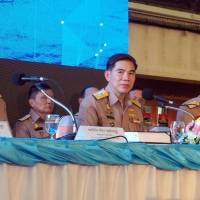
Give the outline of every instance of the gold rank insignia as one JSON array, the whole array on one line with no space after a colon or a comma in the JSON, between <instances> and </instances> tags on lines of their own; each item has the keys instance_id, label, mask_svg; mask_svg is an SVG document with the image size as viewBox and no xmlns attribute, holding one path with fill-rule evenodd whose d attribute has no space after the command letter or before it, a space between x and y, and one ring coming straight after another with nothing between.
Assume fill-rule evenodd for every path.
<instances>
[{"instance_id":1,"label":"gold rank insignia","mask_svg":"<svg viewBox=\"0 0 200 200\"><path fill-rule=\"evenodd\" d=\"M42 130L44 128L40 126L41 125L37 123L37 122L35 123L34 124L34 130Z\"/></svg>"},{"instance_id":2,"label":"gold rank insignia","mask_svg":"<svg viewBox=\"0 0 200 200\"><path fill-rule=\"evenodd\" d=\"M109 119L113 119L114 121L114 115L111 107L108 103L106 106L106 117Z\"/></svg>"},{"instance_id":3,"label":"gold rank insignia","mask_svg":"<svg viewBox=\"0 0 200 200\"><path fill-rule=\"evenodd\" d=\"M103 89L101 90L96 92L92 95L97 99L95 100L100 100L101 99L109 96L108 90L107 92L105 89Z\"/></svg>"},{"instance_id":4,"label":"gold rank insignia","mask_svg":"<svg viewBox=\"0 0 200 200\"><path fill-rule=\"evenodd\" d=\"M132 123L133 123L135 117L135 113L134 109L130 108L128 110L129 121Z\"/></svg>"},{"instance_id":5,"label":"gold rank insignia","mask_svg":"<svg viewBox=\"0 0 200 200\"><path fill-rule=\"evenodd\" d=\"M28 114L23 117L19 119L19 121L23 121L30 118L31 116L32 115Z\"/></svg>"},{"instance_id":6,"label":"gold rank insignia","mask_svg":"<svg viewBox=\"0 0 200 200\"><path fill-rule=\"evenodd\" d=\"M132 123L140 123L142 122L138 119L137 118L135 112L136 111L132 108L129 108L128 111L129 121Z\"/></svg>"},{"instance_id":7,"label":"gold rank insignia","mask_svg":"<svg viewBox=\"0 0 200 200\"><path fill-rule=\"evenodd\" d=\"M191 109L194 108L198 107L199 105L200 107L200 102L196 101L191 101L193 102L190 102L183 105L186 106Z\"/></svg>"},{"instance_id":8,"label":"gold rank insignia","mask_svg":"<svg viewBox=\"0 0 200 200\"><path fill-rule=\"evenodd\" d=\"M140 108L142 108L142 107L141 103L134 99L131 99L131 103L134 105L135 105Z\"/></svg>"},{"instance_id":9,"label":"gold rank insignia","mask_svg":"<svg viewBox=\"0 0 200 200\"><path fill-rule=\"evenodd\" d=\"M197 117L196 120L198 122L200 122L200 117Z\"/></svg>"},{"instance_id":10,"label":"gold rank insignia","mask_svg":"<svg viewBox=\"0 0 200 200\"><path fill-rule=\"evenodd\" d=\"M114 114L112 108L109 104L108 102L106 105L106 113L105 113L109 123L110 127L114 127L115 125L115 121Z\"/></svg>"}]
</instances>

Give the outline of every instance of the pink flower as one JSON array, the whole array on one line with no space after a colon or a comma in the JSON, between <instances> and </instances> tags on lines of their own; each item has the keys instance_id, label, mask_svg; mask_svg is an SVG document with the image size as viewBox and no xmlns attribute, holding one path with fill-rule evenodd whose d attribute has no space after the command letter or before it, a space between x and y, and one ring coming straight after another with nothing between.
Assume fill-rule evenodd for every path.
<instances>
[{"instance_id":1,"label":"pink flower","mask_svg":"<svg viewBox=\"0 0 200 200\"><path fill-rule=\"evenodd\" d=\"M200 121L197 121L196 119L195 124L195 125L192 130L192 133L196 135L200 135ZM188 124L187 124L186 128L186 132L189 132L191 127L193 126L193 122L192 122Z\"/></svg>"}]
</instances>

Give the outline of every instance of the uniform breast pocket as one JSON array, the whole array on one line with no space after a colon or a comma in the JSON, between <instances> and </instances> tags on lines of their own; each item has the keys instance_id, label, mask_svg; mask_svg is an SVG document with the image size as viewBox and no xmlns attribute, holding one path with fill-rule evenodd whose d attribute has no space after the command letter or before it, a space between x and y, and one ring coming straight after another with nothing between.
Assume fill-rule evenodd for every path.
<instances>
[{"instance_id":1,"label":"uniform breast pocket","mask_svg":"<svg viewBox=\"0 0 200 200\"><path fill-rule=\"evenodd\" d=\"M141 121L138 119L136 118L132 118L134 119L129 120L129 127L130 131L143 131L143 125L142 121Z\"/></svg>"}]
</instances>

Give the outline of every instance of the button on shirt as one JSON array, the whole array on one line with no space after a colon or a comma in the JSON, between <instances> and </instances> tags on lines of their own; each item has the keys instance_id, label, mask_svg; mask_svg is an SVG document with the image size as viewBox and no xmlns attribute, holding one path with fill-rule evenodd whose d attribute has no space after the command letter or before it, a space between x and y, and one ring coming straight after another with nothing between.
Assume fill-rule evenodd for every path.
<instances>
[{"instance_id":1,"label":"button on shirt","mask_svg":"<svg viewBox=\"0 0 200 200\"><path fill-rule=\"evenodd\" d=\"M107 97L102 98L98 100L93 96L89 96L84 99L80 106L79 113L79 121L80 125L97 126L108 126L121 127L126 131L142 131L143 129L143 117L141 108L138 107L132 103L130 98L129 95L125 96L124 106L122 106L119 100L115 94L110 86L108 86L104 89L109 93L109 96Z\"/></svg>"},{"instance_id":2,"label":"button on shirt","mask_svg":"<svg viewBox=\"0 0 200 200\"><path fill-rule=\"evenodd\" d=\"M14 127L13 131L13 135L16 137L21 138L50 138L50 137L49 133L46 132L44 128L44 120L40 118L40 116L32 109L31 108L29 115L27 115L24 117L18 120Z\"/></svg>"}]
</instances>

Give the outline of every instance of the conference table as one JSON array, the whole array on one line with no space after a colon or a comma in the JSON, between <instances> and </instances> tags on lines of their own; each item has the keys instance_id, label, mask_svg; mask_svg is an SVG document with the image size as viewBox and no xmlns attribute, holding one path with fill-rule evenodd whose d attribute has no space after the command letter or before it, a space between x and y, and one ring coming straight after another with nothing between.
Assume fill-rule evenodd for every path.
<instances>
[{"instance_id":1,"label":"conference table","mask_svg":"<svg viewBox=\"0 0 200 200\"><path fill-rule=\"evenodd\" d=\"M31 139L5 138L0 138L0 199L5 200L109 200L128 200L132 199L145 200L195 200L200 199L200 145L184 144L154 144L132 143L119 143L104 141L75 141Z\"/></svg>"}]
</instances>

